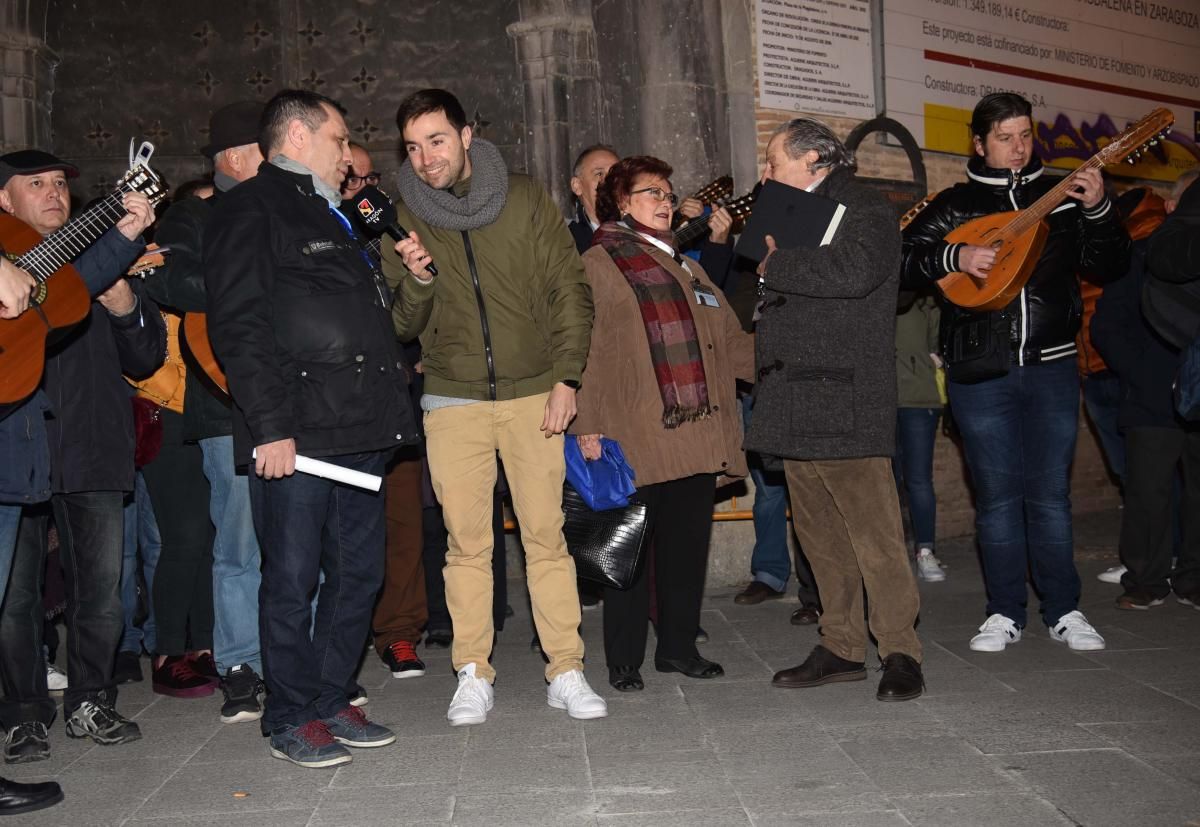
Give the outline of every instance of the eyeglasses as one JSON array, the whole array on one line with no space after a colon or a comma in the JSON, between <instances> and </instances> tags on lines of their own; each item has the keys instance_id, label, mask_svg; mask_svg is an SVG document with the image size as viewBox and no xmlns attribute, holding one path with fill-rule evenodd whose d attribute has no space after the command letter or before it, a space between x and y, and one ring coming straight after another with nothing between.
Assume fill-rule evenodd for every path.
<instances>
[{"instance_id":1,"label":"eyeglasses","mask_svg":"<svg viewBox=\"0 0 1200 827\"><path fill-rule=\"evenodd\" d=\"M374 186L378 184L381 179L381 174L377 172L371 172L363 176L355 175L347 175L344 182L344 186L349 187L353 187L365 182L367 184Z\"/></svg>"},{"instance_id":2,"label":"eyeglasses","mask_svg":"<svg viewBox=\"0 0 1200 827\"><path fill-rule=\"evenodd\" d=\"M666 192L659 187L650 187L631 191L631 195L644 193L649 195L657 202L667 201L673 208L677 206L679 202L678 196L673 193Z\"/></svg>"}]
</instances>

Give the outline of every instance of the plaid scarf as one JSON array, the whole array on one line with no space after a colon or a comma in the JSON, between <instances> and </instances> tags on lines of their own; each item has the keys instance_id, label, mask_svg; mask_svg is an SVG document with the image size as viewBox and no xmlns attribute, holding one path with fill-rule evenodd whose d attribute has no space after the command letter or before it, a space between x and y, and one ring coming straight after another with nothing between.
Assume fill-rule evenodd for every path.
<instances>
[{"instance_id":1,"label":"plaid scarf","mask_svg":"<svg viewBox=\"0 0 1200 827\"><path fill-rule=\"evenodd\" d=\"M607 251L635 293L649 343L652 361L664 407L662 420L665 428L672 429L685 422L707 418L711 412L701 352L689 300L679 282L650 255L655 246L638 233L645 233L661 240L674 250L674 237L669 231L661 232L641 224L627 215L622 222L604 222L596 233L592 242Z\"/></svg>"}]
</instances>

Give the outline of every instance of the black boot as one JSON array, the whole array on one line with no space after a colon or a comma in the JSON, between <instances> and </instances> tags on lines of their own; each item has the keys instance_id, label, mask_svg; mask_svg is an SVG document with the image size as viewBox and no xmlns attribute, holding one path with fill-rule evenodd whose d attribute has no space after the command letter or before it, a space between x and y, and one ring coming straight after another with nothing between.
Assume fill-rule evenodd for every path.
<instances>
[{"instance_id":1,"label":"black boot","mask_svg":"<svg viewBox=\"0 0 1200 827\"><path fill-rule=\"evenodd\" d=\"M813 687L835 682L859 681L867 678L864 663L842 659L820 644L812 650L809 656L801 665L776 673L772 681L774 686L785 688L802 688Z\"/></svg>"}]
</instances>

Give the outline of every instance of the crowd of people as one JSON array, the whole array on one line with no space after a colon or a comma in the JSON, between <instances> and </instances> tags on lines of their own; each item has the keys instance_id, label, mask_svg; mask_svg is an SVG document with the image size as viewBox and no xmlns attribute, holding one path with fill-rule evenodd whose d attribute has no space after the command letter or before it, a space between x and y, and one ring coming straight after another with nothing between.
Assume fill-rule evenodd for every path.
<instances>
[{"instance_id":1,"label":"crowd of people","mask_svg":"<svg viewBox=\"0 0 1200 827\"><path fill-rule=\"evenodd\" d=\"M974 109L966 181L939 193L902 231L892 205L855 177L855 157L824 123L799 117L777 128L766 147L762 179L837 201L846 212L830 244L780 248L769 235L761 262L734 256L730 211L675 194L669 161L596 144L581 151L570 179L578 211L568 223L541 182L509 171L498 148L476 134L453 93L429 88L407 97L397 112L404 158L396 185L395 222L380 221L380 177L366 148L352 143L340 103L312 91L284 90L265 104L241 100L212 113L207 147L212 179L182 188L159 219L145 194L126 192L110 228L72 262L92 300L83 320L51 342L38 390L0 406L0 705L6 763L46 760L57 712L41 610L52 524L65 577L67 638L62 712L68 736L113 746L141 738L139 724L118 712L118 684L140 681L145 650L154 693L183 699L222 694L221 722L259 722L272 756L314 769L352 762L352 750L392 745L395 732L369 717L357 674L367 642L396 679L425 675L418 645L449 647L457 684L446 713L448 726L482 725L497 701L492 647L507 614L503 503L512 502L550 706L583 721L609 715L585 674L582 609L601 603L607 684L616 692L640 692L650 624L655 626L654 670L708 681L725 669L702 655L700 617L716 488L750 474L756 487L751 581L733 600L747 606L784 596L794 570L800 600L792 624L820 624L820 644L772 683L790 689L866 679L873 636L882 666L879 701L911 701L925 690L916 577L939 583L932 455L939 419L952 418L971 474L987 605L971 650L998 653L1022 638L1030 574L1050 636L1073 650L1103 649L1104 639L1079 610L1081 584L1073 559L1069 470L1075 451L1080 393L1077 365L1094 347L1117 394L1086 394L1125 492L1120 609L1150 609L1174 591L1180 603L1200 609L1198 438L1171 398L1183 345L1167 342L1142 310L1145 281L1158 277L1181 290L1200 278L1194 258L1197 187L1183 176L1151 227L1132 222L1157 196L1111 198L1098 171L1076 170L1027 283L1003 310L972 311L942 300L936 284L956 272L985 284L998 260L995 248L944 240L971 218L1028 207L1054 185L1034 151L1032 107L1015 93L990 94ZM634 500L647 505L646 554L626 590L579 582L563 533L564 440L570 434L590 461L614 438L637 473ZM46 239L68 224L74 164L31 148L0 157L0 208ZM0 257L0 325L41 315L39 277ZM27 812L62 800L58 784L0 781L0 815ZM312 459L383 480L381 492L301 469ZM150 235L167 253L151 276L125 277ZM1103 287L1083 345L1081 280ZM700 245L682 249L674 228L699 219L709 227Z\"/></svg>"}]
</instances>

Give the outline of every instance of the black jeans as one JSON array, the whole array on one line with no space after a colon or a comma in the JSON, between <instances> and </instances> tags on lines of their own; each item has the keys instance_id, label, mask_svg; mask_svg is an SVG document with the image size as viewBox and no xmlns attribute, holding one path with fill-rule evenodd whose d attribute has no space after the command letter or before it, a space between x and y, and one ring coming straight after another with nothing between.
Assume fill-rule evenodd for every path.
<instances>
[{"instance_id":1,"label":"black jeans","mask_svg":"<svg viewBox=\"0 0 1200 827\"><path fill-rule=\"evenodd\" d=\"M51 504L58 533L67 594L67 670L69 685L64 698L64 713L68 716L82 703L91 699L115 704L117 692L113 676L114 660L124 627L120 588L123 545L123 491L101 491L54 495ZM53 722L55 703L48 698L43 643L43 614L42 595L47 552L48 511L44 506L24 510L9 586L0 615L0 684L4 692L0 718L7 727L26 721Z\"/></svg>"},{"instance_id":2,"label":"black jeans","mask_svg":"<svg viewBox=\"0 0 1200 827\"><path fill-rule=\"evenodd\" d=\"M162 408L163 436L162 448L156 458L142 469L161 535L162 545L150 591L153 598L156 633L156 655L183 656L187 651L211 649L213 645L213 542L215 530L209 515L210 486L203 469L203 455L199 445L183 441L183 415Z\"/></svg>"},{"instance_id":3,"label":"black jeans","mask_svg":"<svg viewBox=\"0 0 1200 827\"><path fill-rule=\"evenodd\" d=\"M648 631L649 583L648 559L653 559L658 614L656 658L688 659L698 655L695 643L703 594L712 524L711 516L715 490L715 475L704 474L640 487L632 498L648 505L648 524L641 562L633 584L626 590L605 588L603 602L604 638L606 661L609 667L640 666L644 658Z\"/></svg>"},{"instance_id":4,"label":"black jeans","mask_svg":"<svg viewBox=\"0 0 1200 827\"><path fill-rule=\"evenodd\" d=\"M302 473L268 482L251 472L249 479L252 510L262 555L262 579L259 597L259 623L265 681L269 691L262 728L271 733L343 711L370 629L373 606L383 581L385 557L385 496ZM337 465L382 476L387 455L381 452L323 458ZM322 571L326 579L320 587L314 621L311 604Z\"/></svg>"},{"instance_id":5,"label":"black jeans","mask_svg":"<svg viewBox=\"0 0 1200 827\"><path fill-rule=\"evenodd\" d=\"M1126 457L1125 480L1125 506L1122 521L1120 543L1121 560L1129 569L1121 578L1125 590L1144 590L1156 598L1164 598L1173 590L1178 594L1190 596L1200 590L1200 432L1168 427L1130 427L1125 430ZM1184 521L1183 538L1175 571L1170 570L1176 514L1172 489L1181 463L1185 482L1183 501L1179 510Z\"/></svg>"}]
</instances>

